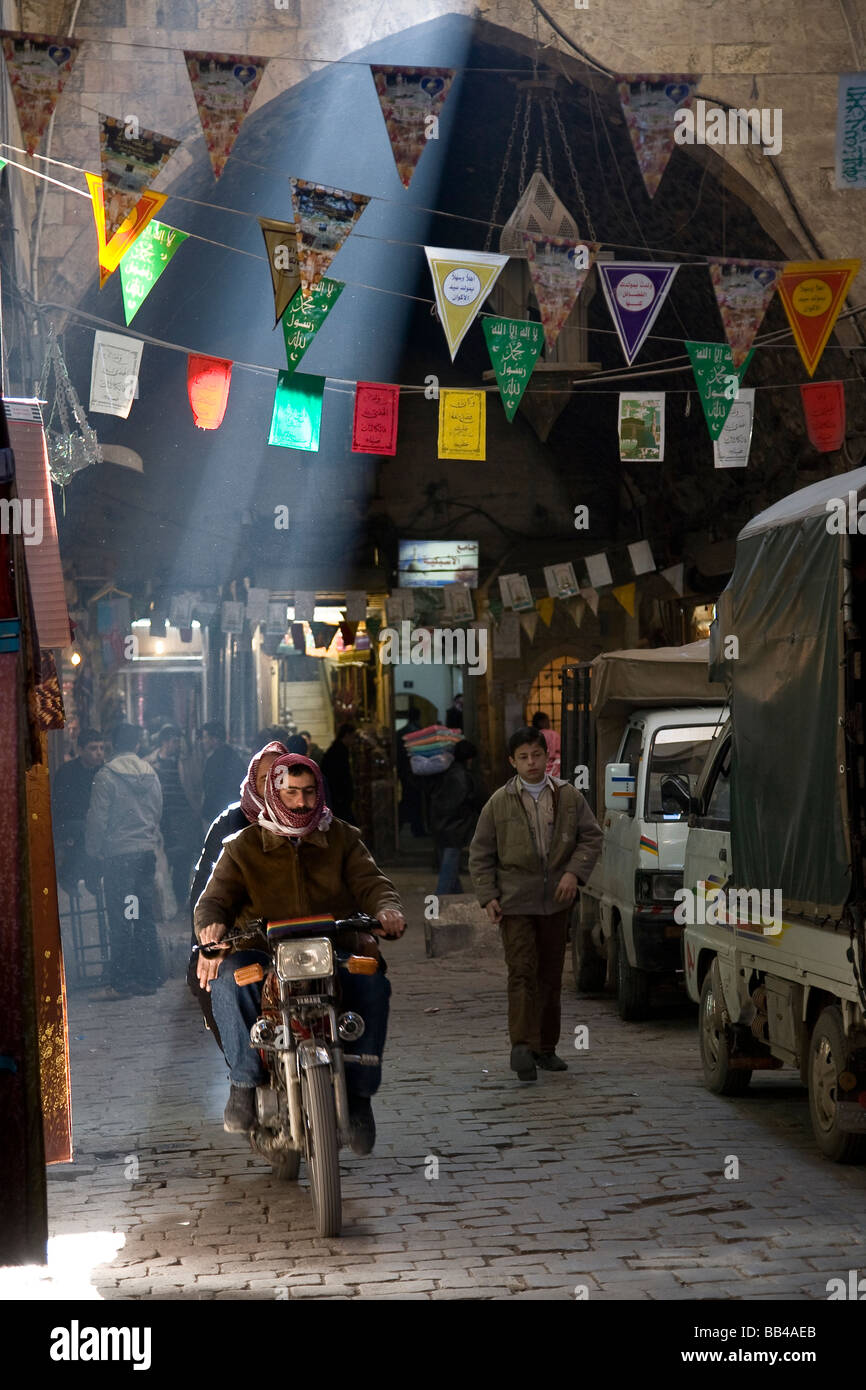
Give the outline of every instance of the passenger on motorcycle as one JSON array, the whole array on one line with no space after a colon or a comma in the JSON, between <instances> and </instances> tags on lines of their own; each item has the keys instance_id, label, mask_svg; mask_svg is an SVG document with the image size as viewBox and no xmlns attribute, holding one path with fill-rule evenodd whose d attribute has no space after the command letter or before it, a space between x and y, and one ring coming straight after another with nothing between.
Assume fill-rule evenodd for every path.
<instances>
[{"instance_id":1,"label":"passenger on motorcycle","mask_svg":"<svg viewBox=\"0 0 866 1390\"><path fill-rule=\"evenodd\" d=\"M195 909L195 930L200 943L219 942L237 920L274 920L326 913L339 920L360 911L379 920L383 937L400 937L407 925L395 886L381 873L354 826L334 817L325 804L321 772L313 760L289 753L273 761L265 782L264 807L256 822L225 840L220 856ZM232 975L237 967L258 962L268 964L269 956L258 950L233 950L231 963L199 955L198 978L202 987L211 990L213 1011L229 1067L231 1090L223 1121L228 1132L248 1132L255 1123L255 1089L268 1075L257 1050L250 1046L249 1031L260 1012L261 984L237 986ZM370 1098L379 1087L391 989L383 959L376 975L354 975L340 969L343 1006L360 1014L367 1026L361 1039L344 1045L353 1151L369 1154L376 1139ZM337 940L338 949L357 950L357 939ZM363 953L378 953L370 937Z\"/></svg>"}]
</instances>

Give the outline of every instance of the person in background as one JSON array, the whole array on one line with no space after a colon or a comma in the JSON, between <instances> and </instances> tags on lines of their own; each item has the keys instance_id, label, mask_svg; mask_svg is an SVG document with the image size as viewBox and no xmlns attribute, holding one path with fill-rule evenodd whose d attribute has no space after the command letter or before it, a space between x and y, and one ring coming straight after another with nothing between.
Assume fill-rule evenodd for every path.
<instances>
[{"instance_id":1,"label":"person in background","mask_svg":"<svg viewBox=\"0 0 866 1390\"><path fill-rule=\"evenodd\" d=\"M322 758L321 770L325 777L330 791L330 799L329 804L335 817L353 824L355 819L353 806L354 788L351 765L350 747L356 740L356 727L350 723L345 723L339 726L334 740Z\"/></svg>"},{"instance_id":2,"label":"person in background","mask_svg":"<svg viewBox=\"0 0 866 1390\"><path fill-rule=\"evenodd\" d=\"M63 764L58 770L51 784L52 815L58 882L67 893L75 892L80 880L90 878L91 869L85 850L85 825L91 797L93 780L104 763L105 744L103 735L94 729L86 728L79 732L77 757Z\"/></svg>"},{"instance_id":3,"label":"person in background","mask_svg":"<svg viewBox=\"0 0 866 1390\"><path fill-rule=\"evenodd\" d=\"M85 830L85 849L89 857L99 862L103 878L110 942L110 982L104 994L110 999L156 992L162 981L154 908L154 881L163 802L162 789L156 771L137 754L143 732L137 725L121 724L112 735L114 755L95 775Z\"/></svg>"},{"instance_id":4,"label":"person in background","mask_svg":"<svg viewBox=\"0 0 866 1390\"><path fill-rule=\"evenodd\" d=\"M313 741L312 736L309 731L301 731L301 737L306 741L307 749L307 756L320 765L325 751Z\"/></svg>"},{"instance_id":5,"label":"person in background","mask_svg":"<svg viewBox=\"0 0 866 1390\"><path fill-rule=\"evenodd\" d=\"M477 749L470 741L462 740L454 747L454 761L448 769L431 780L434 784L431 790L429 805L430 830L440 859L439 875L436 888L437 895L464 892L459 878L461 851L471 840L479 814L480 804L469 767L472 759L477 756Z\"/></svg>"},{"instance_id":6,"label":"person in background","mask_svg":"<svg viewBox=\"0 0 866 1390\"><path fill-rule=\"evenodd\" d=\"M161 827L165 853L171 873L173 890L177 903L181 905L188 892L194 848L190 821L192 809L183 786L180 770L182 731L174 725L166 724L158 731L156 751L147 760L156 771L162 788L163 804Z\"/></svg>"},{"instance_id":7,"label":"person in background","mask_svg":"<svg viewBox=\"0 0 866 1390\"><path fill-rule=\"evenodd\" d=\"M548 756L546 771L552 777L559 777L561 764L561 738L559 733L551 728L549 717L544 712L539 710L533 715L532 728L541 732L547 750Z\"/></svg>"},{"instance_id":8,"label":"person in background","mask_svg":"<svg viewBox=\"0 0 866 1390\"><path fill-rule=\"evenodd\" d=\"M508 975L508 1021L511 1044L510 1065L521 1081L536 1081L538 1068L563 1072L568 1066L555 1052L560 1033L560 995L569 916L581 882L586 882L601 852L604 837L583 795L572 785L546 773L547 750L539 729L522 727L509 740L509 761L516 775L494 793L482 810L470 848L469 864L475 891L491 922L500 924Z\"/></svg>"},{"instance_id":9,"label":"person in background","mask_svg":"<svg viewBox=\"0 0 866 1390\"><path fill-rule=\"evenodd\" d=\"M402 791L401 801L398 809L399 825L409 822L413 838L422 838L426 833L424 821L424 799L419 780L411 770L410 756L407 751L403 739L404 735L419 731L421 727L419 710L411 705L407 713L407 723L397 736L397 771Z\"/></svg>"},{"instance_id":10,"label":"person in background","mask_svg":"<svg viewBox=\"0 0 866 1390\"><path fill-rule=\"evenodd\" d=\"M463 696L461 692L454 696L452 704L446 712L445 727L463 729Z\"/></svg>"},{"instance_id":11,"label":"person in background","mask_svg":"<svg viewBox=\"0 0 866 1390\"><path fill-rule=\"evenodd\" d=\"M286 738L285 745L288 752L307 756L307 744L305 738L300 734L295 734Z\"/></svg>"},{"instance_id":12,"label":"person in background","mask_svg":"<svg viewBox=\"0 0 866 1390\"><path fill-rule=\"evenodd\" d=\"M246 766L237 752L226 742L226 730L224 722L214 720L203 724L201 731L201 740L206 759L203 777L203 798L201 815L206 824L210 825L229 803L237 798L238 788L246 773Z\"/></svg>"}]
</instances>

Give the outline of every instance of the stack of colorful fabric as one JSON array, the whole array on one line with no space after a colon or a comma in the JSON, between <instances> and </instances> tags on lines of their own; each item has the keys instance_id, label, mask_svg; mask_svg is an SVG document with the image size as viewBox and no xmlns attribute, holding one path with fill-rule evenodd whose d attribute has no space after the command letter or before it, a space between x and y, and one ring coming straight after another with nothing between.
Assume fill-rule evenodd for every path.
<instances>
[{"instance_id":1,"label":"stack of colorful fabric","mask_svg":"<svg viewBox=\"0 0 866 1390\"><path fill-rule=\"evenodd\" d=\"M432 775L446 770L454 762L453 749L463 736L461 730L433 724L424 729L403 735L404 746L410 759L411 770L418 776Z\"/></svg>"}]
</instances>

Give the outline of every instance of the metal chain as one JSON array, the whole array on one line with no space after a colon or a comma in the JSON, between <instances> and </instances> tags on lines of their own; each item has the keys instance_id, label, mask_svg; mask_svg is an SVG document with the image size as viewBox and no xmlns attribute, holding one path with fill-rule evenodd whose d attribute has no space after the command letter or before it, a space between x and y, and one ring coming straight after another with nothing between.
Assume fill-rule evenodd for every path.
<instances>
[{"instance_id":1,"label":"metal chain","mask_svg":"<svg viewBox=\"0 0 866 1390\"><path fill-rule=\"evenodd\" d=\"M547 161L547 177L552 187L555 183L553 162L548 121L547 102L543 99L540 103L540 109L542 121L544 143Z\"/></svg>"},{"instance_id":2,"label":"metal chain","mask_svg":"<svg viewBox=\"0 0 866 1390\"><path fill-rule=\"evenodd\" d=\"M522 141L518 197L523 194L526 184L526 167L528 156L528 147L531 117L532 98L531 91L527 89L524 123Z\"/></svg>"},{"instance_id":3,"label":"metal chain","mask_svg":"<svg viewBox=\"0 0 866 1390\"><path fill-rule=\"evenodd\" d=\"M520 100L519 95L516 100L512 125L509 134L502 166L494 200L491 212L491 216L484 247L485 252L489 251L498 215L514 142L516 137L520 113Z\"/></svg>"},{"instance_id":4,"label":"metal chain","mask_svg":"<svg viewBox=\"0 0 866 1390\"><path fill-rule=\"evenodd\" d=\"M555 117L560 135L565 151L570 170L581 206L587 230L592 241L598 240L592 219L574 162L564 127L556 94L554 92L551 98Z\"/></svg>"}]
</instances>

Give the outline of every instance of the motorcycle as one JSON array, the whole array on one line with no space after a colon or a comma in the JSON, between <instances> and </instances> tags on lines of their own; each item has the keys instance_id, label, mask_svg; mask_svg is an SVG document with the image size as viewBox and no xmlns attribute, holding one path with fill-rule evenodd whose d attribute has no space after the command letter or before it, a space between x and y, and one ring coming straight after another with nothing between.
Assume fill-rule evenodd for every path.
<instances>
[{"instance_id":1,"label":"motorcycle","mask_svg":"<svg viewBox=\"0 0 866 1390\"><path fill-rule=\"evenodd\" d=\"M350 1122L342 1043L359 1041L365 1030L365 1022L356 1011L340 1011L340 965L351 974L375 974L379 969L378 955L353 953L338 948L337 937L348 930L372 935L381 928L376 919L361 914L345 919L322 917L246 923L241 931L226 935L220 942L195 948L207 957L219 956L224 945L248 941L254 929L265 939L271 965L257 963L237 968L233 977L239 986L262 981L261 1014L250 1029L250 1043L260 1051L269 1079L256 1088L256 1120L250 1136L252 1150L268 1161L276 1177L292 1182L298 1178L302 1156L307 1166L317 1231L320 1236L337 1236L343 1224L339 1149L349 1142Z\"/></svg>"}]
</instances>

